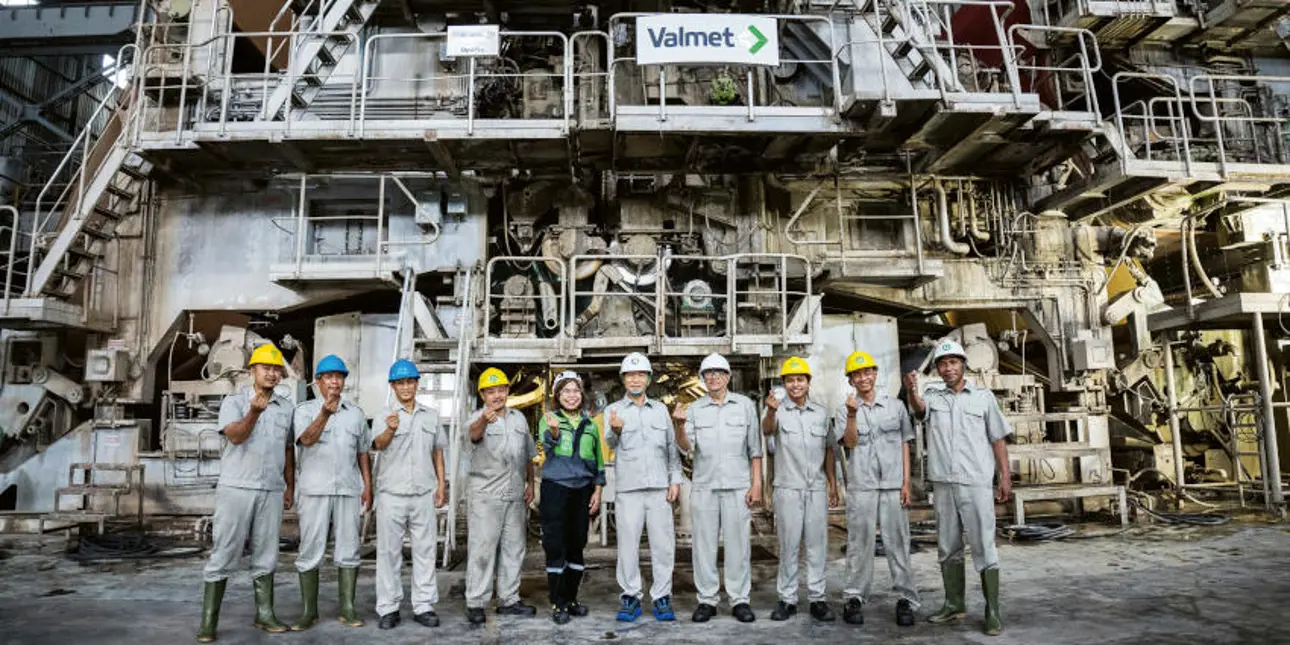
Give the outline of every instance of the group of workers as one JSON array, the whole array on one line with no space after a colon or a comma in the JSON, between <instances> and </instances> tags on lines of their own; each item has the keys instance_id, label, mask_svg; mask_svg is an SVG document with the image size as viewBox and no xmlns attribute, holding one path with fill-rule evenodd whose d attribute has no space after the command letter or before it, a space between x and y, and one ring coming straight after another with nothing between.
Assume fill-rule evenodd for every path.
<instances>
[{"instance_id":1,"label":"group of workers","mask_svg":"<svg viewBox=\"0 0 1290 645\"><path fill-rule=\"evenodd\" d=\"M705 623L717 614L722 584L734 619L744 623L756 620L750 604L751 512L762 503L763 436L774 457L773 506L779 549L776 604L769 618L783 622L798 613L800 557L805 556L808 611L816 621L835 621L825 584L829 508L840 502L833 458L841 448L847 489L847 542L843 621L863 625L863 609L872 587L876 530L879 526L897 600L895 615L898 625L912 626L920 601L910 562L910 447L914 429L905 403L876 389L878 370L872 355L858 350L846 359L849 395L832 413L810 396L811 372L807 361L792 356L781 367L782 386L767 393L761 415L750 397L730 391L731 366L723 356L711 354L699 365L706 396L672 410L647 394L654 372L646 355L630 353L619 366L625 396L594 415L581 375L563 371L553 381L551 410L540 417L536 440L523 413L507 406L510 384L505 372L489 367L478 379L481 407L467 419L462 453L468 460L466 618L480 625L495 594L499 615L535 616L537 609L520 601L520 572L525 553L528 509L536 493L538 442L543 446L539 511L552 620L562 625L589 612L578 600L590 517L599 511L605 476L601 439L614 451L617 582L621 590L617 621L632 622L642 615L643 588L639 560L642 531L647 533L652 573L649 595L655 620L676 621L671 598L675 551L674 506L682 491L681 453L692 457L693 570L698 602L691 620ZM418 369L402 359L388 373L394 403L369 430L362 409L340 397L348 371L339 357L325 356L314 371L318 397L296 406L274 393L285 366L280 350L268 343L254 350L249 363L253 385L224 399L218 420L225 439L198 641L214 641L225 584L249 538L256 607L254 626L269 632L301 631L316 624L320 566L331 526L339 591L338 620L348 626L364 625L355 604L361 516L376 503L376 608L382 630L398 626L403 596L401 573L405 536L411 543L413 620L427 627L437 626L436 511L447 502L444 459L447 438L436 411L416 402ZM994 538L994 505L1011 495L1006 439L1011 432L991 391L964 381L966 354L956 341L939 342L931 358L945 386L919 391L916 371L904 375L909 407L925 424L945 601L927 620L937 624L965 617L964 531L981 581L985 603L985 634L1000 634L999 573ZM302 617L289 626L277 620L272 607L281 513L295 504L299 510L300 544L296 564L302 596ZM724 575L718 575L718 544L725 545Z\"/></svg>"}]
</instances>

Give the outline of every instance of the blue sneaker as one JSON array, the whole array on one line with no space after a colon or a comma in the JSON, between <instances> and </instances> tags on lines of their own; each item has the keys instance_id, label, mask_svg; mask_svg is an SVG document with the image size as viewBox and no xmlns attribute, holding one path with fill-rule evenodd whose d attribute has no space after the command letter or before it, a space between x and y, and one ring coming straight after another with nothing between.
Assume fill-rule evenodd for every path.
<instances>
[{"instance_id":1,"label":"blue sneaker","mask_svg":"<svg viewBox=\"0 0 1290 645\"><path fill-rule=\"evenodd\" d=\"M657 621L675 621L676 618L670 603L670 597L663 597L654 601L653 606L653 614Z\"/></svg>"},{"instance_id":2,"label":"blue sneaker","mask_svg":"<svg viewBox=\"0 0 1290 645\"><path fill-rule=\"evenodd\" d=\"M642 613L640 599L630 596L625 595L621 597L621 607L616 616L617 621L624 622L634 622Z\"/></svg>"}]
</instances>

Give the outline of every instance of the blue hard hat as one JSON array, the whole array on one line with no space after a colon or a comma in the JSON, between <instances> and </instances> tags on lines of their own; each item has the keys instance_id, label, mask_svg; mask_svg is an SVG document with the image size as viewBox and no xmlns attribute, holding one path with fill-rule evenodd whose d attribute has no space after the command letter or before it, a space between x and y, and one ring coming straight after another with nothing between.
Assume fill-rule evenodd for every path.
<instances>
[{"instance_id":1,"label":"blue hard hat","mask_svg":"<svg viewBox=\"0 0 1290 645\"><path fill-rule=\"evenodd\" d=\"M315 370L315 377L334 372L347 376L349 372L343 360L333 354L324 357L319 361Z\"/></svg>"},{"instance_id":2,"label":"blue hard hat","mask_svg":"<svg viewBox=\"0 0 1290 645\"><path fill-rule=\"evenodd\" d=\"M392 382L405 379L418 379L420 374L415 364L408 360L404 359L400 359L390 367L388 380Z\"/></svg>"}]
</instances>

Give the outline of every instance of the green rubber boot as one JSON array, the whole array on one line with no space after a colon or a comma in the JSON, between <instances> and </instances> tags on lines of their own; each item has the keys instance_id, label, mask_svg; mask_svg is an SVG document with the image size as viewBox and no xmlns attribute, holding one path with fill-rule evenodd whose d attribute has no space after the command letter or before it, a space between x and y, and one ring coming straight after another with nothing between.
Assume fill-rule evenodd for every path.
<instances>
[{"instance_id":1,"label":"green rubber boot","mask_svg":"<svg viewBox=\"0 0 1290 645\"><path fill-rule=\"evenodd\" d=\"M986 604L984 631L986 635L995 636L1001 634L1003 627L1001 617L999 601L999 570L995 568L985 570L981 574L982 586Z\"/></svg>"},{"instance_id":2,"label":"green rubber boot","mask_svg":"<svg viewBox=\"0 0 1290 645\"><path fill-rule=\"evenodd\" d=\"M199 642L206 643L215 642L220 610L227 580L222 580L215 582L205 582L204 591L201 626L195 639Z\"/></svg>"},{"instance_id":3,"label":"green rubber boot","mask_svg":"<svg viewBox=\"0 0 1290 645\"><path fill-rule=\"evenodd\" d=\"M292 631L304 631L315 625L319 618L317 604L319 585L319 570L315 569L299 573L299 578L302 600L302 613L300 619L290 627Z\"/></svg>"},{"instance_id":4,"label":"green rubber boot","mask_svg":"<svg viewBox=\"0 0 1290 645\"><path fill-rule=\"evenodd\" d=\"M288 626L278 621L274 612L274 574L267 574L253 580L256 611L254 626L259 629L272 633L281 633L291 631Z\"/></svg>"},{"instance_id":5,"label":"green rubber boot","mask_svg":"<svg viewBox=\"0 0 1290 645\"><path fill-rule=\"evenodd\" d=\"M358 568L339 568L338 572L339 582L339 622L351 627L360 627L364 625L364 621L359 617L355 607L355 599Z\"/></svg>"},{"instance_id":6,"label":"green rubber boot","mask_svg":"<svg viewBox=\"0 0 1290 645\"><path fill-rule=\"evenodd\" d=\"M960 619L966 616L965 597L965 565L963 561L942 563L941 568L945 592L944 604L940 610L928 617L928 621L932 623L944 623Z\"/></svg>"}]
</instances>

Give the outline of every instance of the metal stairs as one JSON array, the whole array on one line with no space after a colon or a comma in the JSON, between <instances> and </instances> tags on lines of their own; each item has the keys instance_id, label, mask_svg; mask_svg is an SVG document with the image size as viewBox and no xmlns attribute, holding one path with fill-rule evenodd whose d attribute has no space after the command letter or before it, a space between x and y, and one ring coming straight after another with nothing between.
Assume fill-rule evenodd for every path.
<instances>
[{"instance_id":1,"label":"metal stairs","mask_svg":"<svg viewBox=\"0 0 1290 645\"><path fill-rule=\"evenodd\" d=\"M106 520L121 516L121 498L131 495L137 496L137 506L134 514L137 523L142 528L144 496L143 490L144 465L109 463L74 463L69 466L68 486L56 489L53 512L42 514L38 521L38 533L43 539L45 523L97 524L99 534L104 534ZM108 483L96 482L95 474L101 472L123 473L123 481L119 483ZM97 512L90 499L104 496L111 497L112 512ZM80 509L62 509L63 497L80 497ZM78 484L76 472L82 473Z\"/></svg>"},{"instance_id":2,"label":"metal stairs","mask_svg":"<svg viewBox=\"0 0 1290 645\"><path fill-rule=\"evenodd\" d=\"M95 268L122 221L136 211L151 165L130 151L127 141L131 112L127 106L114 111L101 135L91 144L88 132L81 132L82 141L70 150L61 168L66 168L72 156L78 155L83 158L66 181L66 186L50 204L45 205L44 198L61 179L61 173L56 173L42 192L35 215L33 248L35 252L28 265L33 268L24 293L29 298L50 297L67 301L76 294L82 282Z\"/></svg>"},{"instance_id":3,"label":"metal stairs","mask_svg":"<svg viewBox=\"0 0 1290 645\"><path fill-rule=\"evenodd\" d=\"M300 109L307 106L335 70L341 58L353 47L357 46L357 37L380 4L379 0L293 0L287 4L295 14L293 29L302 29L298 40L293 42L285 77L265 99L259 117L261 121L288 120L290 112L287 104Z\"/></svg>"}]
</instances>

